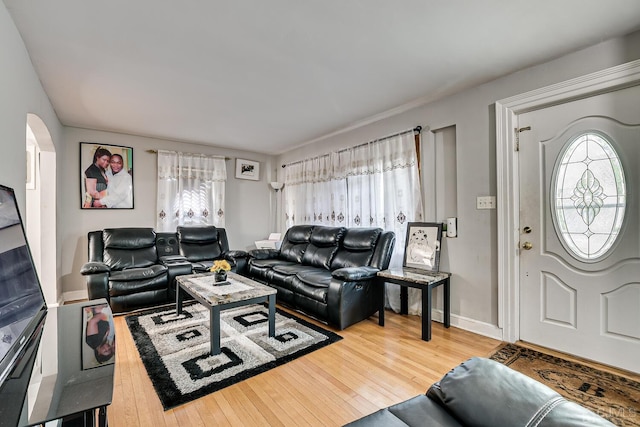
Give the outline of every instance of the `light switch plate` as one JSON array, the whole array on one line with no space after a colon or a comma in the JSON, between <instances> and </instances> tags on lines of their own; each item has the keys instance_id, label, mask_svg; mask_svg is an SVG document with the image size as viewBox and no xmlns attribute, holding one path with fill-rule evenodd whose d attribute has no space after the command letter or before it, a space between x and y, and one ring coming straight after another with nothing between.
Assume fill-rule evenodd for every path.
<instances>
[{"instance_id":1,"label":"light switch plate","mask_svg":"<svg viewBox=\"0 0 640 427\"><path fill-rule=\"evenodd\" d=\"M494 196L478 196L477 199L477 209L495 209L496 207L496 197Z\"/></svg>"}]
</instances>

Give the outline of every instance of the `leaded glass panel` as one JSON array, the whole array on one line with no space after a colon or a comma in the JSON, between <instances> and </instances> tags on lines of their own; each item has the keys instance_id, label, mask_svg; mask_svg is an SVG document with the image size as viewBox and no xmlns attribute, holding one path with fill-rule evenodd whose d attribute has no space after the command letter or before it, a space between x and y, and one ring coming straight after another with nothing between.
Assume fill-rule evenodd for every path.
<instances>
[{"instance_id":1,"label":"leaded glass panel","mask_svg":"<svg viewBox=\"0 0 640 427\"><path fill-rule=\"evenodd\" d=\"M554 179L555 186L552 201L554 218L561 240L565 243L565 247L577 258L587 261L595 260L605 255L615 242L623 222L626 205L626 188L623 168L620 159L611 143L602 135L594 133L585 133L572 140L566 147L556 168Z\"/></svg>"}]
</instances>

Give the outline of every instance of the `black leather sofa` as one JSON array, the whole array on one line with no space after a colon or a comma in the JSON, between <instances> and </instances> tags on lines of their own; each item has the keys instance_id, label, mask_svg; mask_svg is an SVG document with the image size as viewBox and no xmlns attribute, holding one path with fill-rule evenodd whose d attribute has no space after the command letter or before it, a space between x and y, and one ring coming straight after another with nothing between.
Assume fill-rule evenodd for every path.
<instances>
[{"instance_id":1,"label":"black leather sofa","mask_svg":"<svg viewBox=\"0 0 640 427\"><path fill-rule=\"evenodd\" d=\"M269 249L250 250L246 270L237 270L252 279L268 284L278 290L277 301L341 329L367 318L378 311L384 294L382 288L373 283L378 271L388 268L395 241L395 234L378 228L353 228L298 225L292 227L286 232L279 250Z\"/></svg>"},{"instance_id":2,"label":"black leather sofa","mask_svg":"<svg viewBox=\"0 0 640 427\"><path fill-rule=\"evenodd\" d=\"M175 302L175 276L206 271L216 259L227 259L235 268L244 266L246 252L240 251L230 252L226 232L223 228L210 227L181 227L177 233L157 233L151 228L114 228L88 232L89 261L81 267L81 274L86 277L89 299L107 298L114 313L131 311L139 308Z\"/></svg>"},{"instance_id":3,"label":"black leather sofa","mask_svg":"<svg viewBox=\"0 0 640 427\"><path fill-rule=\"evenodd\" d=\"M573 402L567 400L553 390L539 382L495 361L483 358L471 358L453 369L438 382L430 387L426 394L418 396L406 401L381 410L348 424L349 427L379 426L391 427L396 426L474 426L478 427L517 426L559 427L610 426L614 425L593 412Z\"/></svg>"}]
</instances>

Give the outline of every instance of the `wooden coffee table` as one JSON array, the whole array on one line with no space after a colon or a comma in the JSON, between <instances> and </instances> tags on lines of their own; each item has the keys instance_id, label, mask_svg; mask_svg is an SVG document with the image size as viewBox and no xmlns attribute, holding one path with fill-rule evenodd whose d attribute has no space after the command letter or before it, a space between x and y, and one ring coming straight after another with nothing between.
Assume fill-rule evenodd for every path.
<instances>
[{"instance_id":1,"label":"wooden coffee table","mask_svg":"<svg viewBox=\"0 0 640 427\"><path fill-rule=\"evenodd\" d=\"M176 277L176 308L177 314L182 314L183 292L189 294L197 301L209 309L210 315L210 335L211 355L217 355L221 353L220 342L220 311L233 308L268 301L268 331L269 337L275 337L275 315L276 289L262 284L240 275L229 272L226 284L215 284L213 273L205 273L186 275Z\"/></svg>"}]
</instances>

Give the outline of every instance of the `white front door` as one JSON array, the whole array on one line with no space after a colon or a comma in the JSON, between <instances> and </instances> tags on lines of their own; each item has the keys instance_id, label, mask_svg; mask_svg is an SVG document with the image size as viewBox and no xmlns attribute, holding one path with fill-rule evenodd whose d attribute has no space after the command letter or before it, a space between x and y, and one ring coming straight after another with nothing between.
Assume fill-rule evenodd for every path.
<instances>
[{"instance_id":1,"label":"white front door","mask_svg":"<svg viewBox=\"0 0 640 427\"><path fill-rule=\"evenodd\" d=\"M518 128L530 128L519 133L520 203L520 339L526 341L635 372L640 372L640 85L518 115Z\"/></svg>"}]
</instances>

